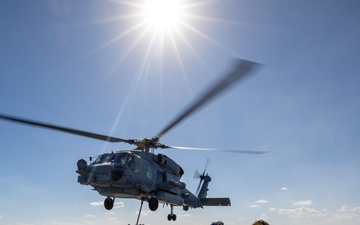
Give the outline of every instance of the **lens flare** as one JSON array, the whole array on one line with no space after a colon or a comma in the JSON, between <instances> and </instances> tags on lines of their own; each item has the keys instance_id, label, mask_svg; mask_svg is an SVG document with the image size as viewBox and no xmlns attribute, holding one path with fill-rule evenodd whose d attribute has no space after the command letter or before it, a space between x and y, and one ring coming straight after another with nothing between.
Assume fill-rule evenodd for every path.
<instances>
[{"instance_id":1,"label":"lens flare","mask_svg":"<svg viewBox=\"0 0 360 225\"><path fill-rule=\"evenodd\" d=\"M159 31L170 30L174 28L178 25L182 18L182 5L180 0L146 0L144 6L144 14L145 20L149 26L153 28L155 31Z\"/></svg>"}]
</instances>

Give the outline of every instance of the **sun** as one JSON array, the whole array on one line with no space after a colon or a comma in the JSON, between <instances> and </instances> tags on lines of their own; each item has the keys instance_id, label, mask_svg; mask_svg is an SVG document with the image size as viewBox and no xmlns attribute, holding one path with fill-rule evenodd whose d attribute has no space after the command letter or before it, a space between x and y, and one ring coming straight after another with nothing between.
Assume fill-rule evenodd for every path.
<instances>
[{"instance_id":1,"label":"sun","mask_svg":"<svg viewBox=\"0 0 360 225\"><path fill-rule=\"evenodd\" d=\"M194 43L199 43L199 40L207 42L232 54L238 54L231 49L209 36L208 32L202 31L208 27L205 23L219 23L224 24L225 20L215 18L209 13L213 12L212 8L214 4L219 4L219 1L207 0L198 0L194 1L188 0L108 0L106 1L94 1L101 5L109 6L105 12L107 12L103 19L94 22L94 24L111 23L118 32L116 35L104 43L89 54L91 55L122 40L129 40L126 44L122 46L118 65L122 63L129 57L140 54L142 56L140 68L141 73L147 73L149 68L156 68L161 76L163 72L167 61L173 62L177 61L182 74L186 77L185 65L184 64L190 54L203 62L199 49ZM102 14L104 11L99 6L99 10ZM112 71L118 68L116 65Z\"/></svg>"},{"instance_id":2,"label":"sun","mask_svg":"<svg viewBox=\"0 0 360 225\"><path fill-rule=\"evenodd\" d=\"M181 24L183 19L184 11L183 13L184 7L181 0L145 0L143 7L143 15L145 23L147 24L149 28L156 32L160 32L171 31L178 28L179 24Z\"/></svg>"}]
</instances>

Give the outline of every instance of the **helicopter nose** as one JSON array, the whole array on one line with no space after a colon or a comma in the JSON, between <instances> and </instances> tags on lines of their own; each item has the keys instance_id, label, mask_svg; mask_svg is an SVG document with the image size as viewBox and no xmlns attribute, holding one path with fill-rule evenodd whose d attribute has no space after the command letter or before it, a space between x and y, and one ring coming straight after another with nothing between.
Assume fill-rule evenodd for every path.
<instances>
[{"instance_id":1,"label":"helicopter nose","mask_svg":"<svg viewBox=\"0 0 360 225\"><path fill-rule=\"evenodd\" d=\"M124 173L124 169L121 167L115 167L111 172L111 176L114 181L116 181L122 178Z\"/></svg>"}]
</instances>

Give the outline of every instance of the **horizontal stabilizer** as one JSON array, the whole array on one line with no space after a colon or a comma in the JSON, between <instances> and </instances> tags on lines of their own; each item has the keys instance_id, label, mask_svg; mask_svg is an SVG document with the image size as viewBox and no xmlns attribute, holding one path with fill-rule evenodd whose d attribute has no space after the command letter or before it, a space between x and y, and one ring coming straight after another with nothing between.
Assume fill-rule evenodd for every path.
<instances>
[{"instance_id":1,"label":"horizontal stabilizer","mask_svg":"<svg viewBox=\"0 0 360 225\"><path fill-rule=\"evenodd\" d=\"M206 198L202 200L204 201L203 202L204 206L229 206L231 205L230 200L229 198Z\"/></svg>"}]
</instances>

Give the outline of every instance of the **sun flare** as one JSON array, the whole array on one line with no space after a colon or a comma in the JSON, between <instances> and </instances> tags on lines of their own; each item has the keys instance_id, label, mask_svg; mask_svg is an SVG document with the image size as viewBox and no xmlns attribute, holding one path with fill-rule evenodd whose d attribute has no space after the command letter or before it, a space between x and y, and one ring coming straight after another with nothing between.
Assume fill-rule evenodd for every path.
<instances>
[{"instance_id":1,"label":"sun flare","mask_svg":"<svg viewBox=\"0 0 360 225\"><path fill-rule=\"evenodd\" d=\"M144 15L144 19L148 26L152 28L155 32L162 32L166 30L171 31L169 30L176 29L179 24L182 20L183 10L182 0L145 0L144 6L144 10L143 15Z\"/></svg>"},{"instance_id":2,"label":"sun flare","mask_svg":"<svg viewBox=\"0 0 360 225\"><path fill-rule=\"evenodd\" d=\"M188 54L192 54L202 61L198 48L194 43L199 43L198 39L209 43L233 54L233 51L214 39L206 32L202 30L202 26L206 23L224 23L224 21L211 16L209 10L216 1L202 0L195 1L185 0L110 0L107 4L111 7L115 6L111 12L114 13L112 18L110 13L107 13L102 20L96 22L95 24L107 23L120 24L119 33L114 37L106 42L89 54L98 52L107 47L112 45L121 40L130 38L130 42L122 48L119 63L120 64L129 57L137 50L143 55L141 67L141 71L146 71L150 62L154 63L160 74L162 72L167 60L176 60L185 78L186 74L184 62ZM99 10L102 14L104 11L99 6ZM97 4L103 5L102 0Z\"/></svg>"}]
</instances>

